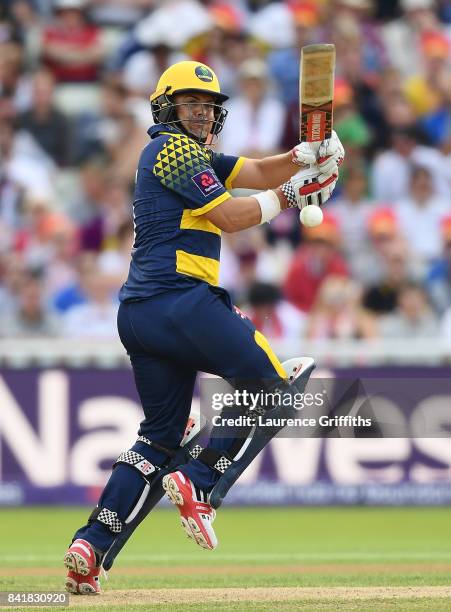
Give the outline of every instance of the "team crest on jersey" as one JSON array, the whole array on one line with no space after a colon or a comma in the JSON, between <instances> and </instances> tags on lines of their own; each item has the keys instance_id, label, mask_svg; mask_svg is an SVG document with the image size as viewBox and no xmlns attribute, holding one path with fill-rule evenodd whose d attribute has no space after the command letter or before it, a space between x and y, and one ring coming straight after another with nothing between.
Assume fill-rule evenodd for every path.
<instances>
[{"instance_id":1,"label":"team crest on jersey","mask_svg":"<svg viewBox=\"0 0 451 612\"><path fill-rule=\"evenodd\" d=\"M208 169L195 174L191 179L196 185L203 195L206 197L218 190L221 189L222 186L212 170Z\"/></svg>"}]
</instances>

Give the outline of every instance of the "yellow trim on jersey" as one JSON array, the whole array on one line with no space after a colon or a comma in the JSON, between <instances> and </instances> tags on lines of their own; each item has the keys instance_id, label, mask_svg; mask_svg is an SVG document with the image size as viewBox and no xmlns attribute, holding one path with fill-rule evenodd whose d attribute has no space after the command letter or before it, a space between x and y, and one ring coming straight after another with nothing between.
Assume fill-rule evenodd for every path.
<instances>
[{"instance_id":1,"label":"yellow trim on jersey","mask_svg":"<svg viewBox=\"0 0 451 612\"><path fill-rule=\"evenodd\" d=\"M233 182L236 178L241 170L241 169L243 165L246 160L246 158L241 156L242 157L239 157L234 166L231 172L227 178L225 182L225 188L228 190L232 189L232 186Z\"/></svg>"},{"instance_id":2,"label":"yellow trim on jersey","mask_svg":"<svg viewBox=\"0 0 451 612\"><path fill-rule=\"evenodd\" d=\"M192 210L192 216L198 216L204 214L208 212L217 206L231 197L231 195L227 192L225 192L201 208L195 209Z\"/></svg>"},{"instance_id":3,"label":"yellow trim on jersey","mask_svg":"<svg viewBox=\"0 0 451 612\"><path fill-rule=\"evenodd\" d=\"M193 211L190 209L184 209L180 224L180 229L190 229L204 231L216 234L221 236L221 230L211 222L207 219L202 216L197 217L192 214Z\"/></svg>"},{"instance_id":4,"label":"yellow trim on jersey","mask_svg":"<svg viewBox=\"0 0 451 612\"><path fill-rule=\"evenodd\" d=\"M183 274L203 280L212 285L218 285L219 279L219 261L211 258L191 254L181 250L176 250L176 271L181 274Z\"/></svg>"},{"instance_id":5,"label":"yellow trim on jersey","mask_svg":"<svg viewBox=\"0 0 451 612\"><path fill-rule=\"evenodd\" d=\"M281 378L288 379L287 375L281 363L275 354L270 346L268 341L264 335L256 329L254 336L255 341L260 348L266 353L274 368Z\"/></svg>"}]
</instances>

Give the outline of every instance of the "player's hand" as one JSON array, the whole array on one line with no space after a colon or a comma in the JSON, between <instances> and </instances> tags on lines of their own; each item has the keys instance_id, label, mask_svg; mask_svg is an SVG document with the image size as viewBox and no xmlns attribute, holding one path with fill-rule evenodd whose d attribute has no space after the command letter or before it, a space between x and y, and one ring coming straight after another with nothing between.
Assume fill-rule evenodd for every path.
<instances>
[{"instance_id":1,"label":"player's hand","mask_svg":"<svg viewBox=\"0 0 451 612\"><path fill-rule=\"evenodd\" d=\"M322 173L316 165L302 169L281 186L281 189L288 201L288 206L293 207L297 206L300 209L307 205L314 204L320 206L326 202L330 197L335 187L338 177L338 173L327 176Z\"/></svg>"},{"instance_id":2,"label":"player's hand","mask_svg":"<svg viewBox=\"0 0 451 612\"><path fill-rule=\"evenodd\" d=\"M308 165L316 163L317 159L315 150L313 150L308 142L302 142L293 148L291 152L292 156L292 162L297 165L301 166L304 165Z\"/></svg>"},{"instance_id":3,"label":"player's hand","mask_svg":"<svg viewBox=\"0 0 451 612\"><path fill-rule=\"evenodd\" d=\"M338 168L343 161L345 154L344 148L336 132L333 129L331 138L322 141L318 149L317 162L322 174L329 176L336 173Z\"/></svg>"}]
</instances>

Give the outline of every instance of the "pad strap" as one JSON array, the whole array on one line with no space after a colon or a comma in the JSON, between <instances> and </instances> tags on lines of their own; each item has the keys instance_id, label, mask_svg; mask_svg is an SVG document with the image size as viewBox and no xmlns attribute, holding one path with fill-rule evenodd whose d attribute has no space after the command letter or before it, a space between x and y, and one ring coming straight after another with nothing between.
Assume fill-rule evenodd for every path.
<instances>
[{"instance_id":1,"label":"pad strap","mask_svg":"<svg viewBox=\"0 0 451 612\"><path fill-rule=\"evenodd\" d=\"M90 524L97 520L107 526L111 532L117 534L121 532L123 528L123 523L119 518L116 512L112 511L107 508L96 507L92 512L88 519L88 524Z\"/></svg>"},{"instance_id":2,"label":"pad strap","mask_svg":"<svg viewBox=\"0 0 451 612\"><path fill-rule=\"evenodd\" d=\"M227 453L223 451L219 451L210 448L206 448L201 451L197 457L197 459L209 467L222 474L232 465L233 461Z\"/></svg>"},{"instance_id":3,"label":"pad strap","mask_svg":"<svg viewBox=\"0 0 451 612\"><path fill-rule=\"evenodd\" d=\"M139 436L137 440L137 442L142 442L152 447L156 450L165 454L170 458L173 458L176 454L177 450L171 449L168 448L143 436Z\"/></svg>"},{"instance_id":4,"label":"pad strap","mask_svg":"<svg viewBox=\"0 0 451 612\"><path fill-rule=\"evenodd\" d=\"M203 451L203 447L199 445L197 445L188 451L193 459L197 459L202 451Z\"/></svg>"},{"instance_id":5,"label":"pad strap","mask_svg":"<svg viewBox=\"0 0 451 612\"><path fill-rule=\"evenodd\" d=\"M160 467L153 464L140 454L132 450L128 450L120 454L113 465L113 468L120 464L127 464L135 468L143 476L146 481L150 482L154 477L156 472L160 470Z\"/></svg>"}]
</instances>

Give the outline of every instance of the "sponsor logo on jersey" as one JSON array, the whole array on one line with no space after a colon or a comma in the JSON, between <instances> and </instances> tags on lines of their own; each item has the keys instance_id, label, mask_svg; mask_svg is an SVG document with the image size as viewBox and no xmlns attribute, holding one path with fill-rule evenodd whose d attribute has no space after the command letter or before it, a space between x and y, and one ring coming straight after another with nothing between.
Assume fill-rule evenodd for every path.
<instances>
[{"instance_id":1,"label":"sponsor logo on jersey","mask_svg":"<svg viewBox=\"0 0 451 612\"><path fill-rule=\"evenodd\" d=\"M212 170L208 169L198 173L191 178L201 192L205 197L209 196L212 193L222 188L222 186L218 179Z\"/></svg>"}]
</instances>

